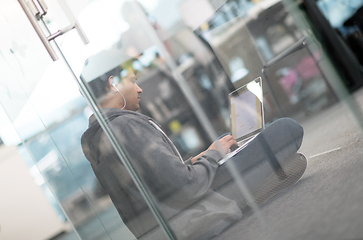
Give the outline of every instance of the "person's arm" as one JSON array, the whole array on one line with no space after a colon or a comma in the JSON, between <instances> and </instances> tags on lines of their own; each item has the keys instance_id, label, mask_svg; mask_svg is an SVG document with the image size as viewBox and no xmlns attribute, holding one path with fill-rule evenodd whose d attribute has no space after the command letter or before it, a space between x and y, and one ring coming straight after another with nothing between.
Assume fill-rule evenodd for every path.
<instances>
[{"instance_id":1,"label":"person's arm","mask_svg":"<svg viewBox=\"0 0 363 240\"><path fill-rule=\"evenodd\" d=\"M192 157L191 157L183 162L185 163L183 164L187 164L191 165L193 163L191 161Z\"/></svg>"},{"instance_id":2,"label":"person's arm","mask_svg":"<svg viewBox=\"0 0 363 240\"><path fill-rule=\"evenodd\" d=\"M214 178L218 166L218 162L223 156L214 143L210 148L191 165L185 164L178 156L174 149L169 143L167 138L158 130L150 124L145 123L141 120L120 117L112 121L116 135L120 139L128 153L134 166L143 179L149 186L153 192L173 193L178 191L180 200L191 199L195 199L204 195L208 190Z\"/></svg>"},{"instance_id":3,"label":"person's arm","mask_svg":"<svg viewBox=\"0 0 363 240\"><path fill-rule=\"evenodd\" d=\"M196 156L190 159L191 164L192 164L199 158L204 155L206 151L204 151L202 152Z\"/></svg>"}]
</instances>

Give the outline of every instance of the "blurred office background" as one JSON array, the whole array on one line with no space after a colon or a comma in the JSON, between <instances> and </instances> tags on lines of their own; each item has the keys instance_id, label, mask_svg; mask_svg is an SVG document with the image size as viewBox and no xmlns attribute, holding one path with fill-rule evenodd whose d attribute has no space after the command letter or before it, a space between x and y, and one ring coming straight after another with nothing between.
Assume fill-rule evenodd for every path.
<instances>
[{"instance_id":1,"label":"blurred office background","mask_svg":"<svg viewBox=\"0 0 363 240\"><path fill-rule=\"evenodd\" d=\"M17 1L0 2L0 101L1 105L0 130L0 179L1 184L0 217L0 239L134 239L118 215L110 200L99 184L81 150L80 137L87 128L88 118L92 112L84 97L80 93L77 79L87 57L106 48L124 51L138 58L132 65L137 71L138 85L145 90L141 96L140 111L158 121L186 159L204 150L214 141L211 131L218 136L229 131L229 118L228 93L258 77L263 77L265 120L266 125L281 117L290 117L300 122L339 102L338 87L349 93L359 90L363 82L363 27L362 12L363 0L278 1L274 0L150 0L128 1L98 0L67 1L45 0L50 10L42 18L43 23L52 33L65 26L71 21L69 15L75 16L91 42L84 47L74 29L56 40L65 59L52 62ZM335 68L337 72L330 72L325 63ZM339 80L337 85L332 79L332 74ZM199 107L204 109L204 113L198 112Z\"/></svg>"}]
</instances>

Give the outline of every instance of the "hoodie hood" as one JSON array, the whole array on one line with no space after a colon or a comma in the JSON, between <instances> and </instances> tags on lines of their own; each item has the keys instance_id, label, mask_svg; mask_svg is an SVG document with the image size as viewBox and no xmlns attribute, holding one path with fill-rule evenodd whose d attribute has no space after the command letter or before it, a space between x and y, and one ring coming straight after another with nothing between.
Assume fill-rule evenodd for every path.
<instances>
[{"instance_id":1,"label":"hoodie hood","mask_svg":"<svg viewBox=\"0 0 363 240\"><path fill-rule=\"evenodd\" d=\"M145 119L147 122L150 118L144 115L134 111L124 110L116 108L108 108L100 110L102 115L103 115L107 123L120 116L129 115L130 117L134 117L144 119ZM94 128L98 128L101 126L93 113L89 119L89 129Z\"/></svg>"},{"instance_id":2,"label":"hoodie hood","mask_svg":"<svg viewBox=\"0 0 363 240\"><path fill-rule=\"evenodd\" d=\"M97 143L98 143L103 133L103 130L96 117L93 113L89 119L89 125L87 129L82 136L81 141L83 151L86 157L90 162L93 165L98 163L99 151L99 146L92 146ZM150 118L142 114L133 111L125 110L114 108L107 108L105 109L101 109L101 113L107 124L113 120L118 117L127 115L130 118L135 118L140 119L149 122Z\"/></svg>"}]
</instances>

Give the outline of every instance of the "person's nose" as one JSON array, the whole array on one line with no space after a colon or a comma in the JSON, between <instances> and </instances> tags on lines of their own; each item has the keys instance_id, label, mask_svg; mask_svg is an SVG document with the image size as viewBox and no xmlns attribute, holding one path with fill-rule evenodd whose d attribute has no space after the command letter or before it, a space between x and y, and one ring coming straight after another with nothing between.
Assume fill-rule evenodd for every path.
<instances>
[{"instance_id":1,"label":"person's nose","mask_svg":"<svg viewBox=\"0 0 363 240\"><path fill-rule=\"evenodd\" d=\"M144 92L143 91L139 86L140 85L136 84L137 88L137 92L140 93Z\"/></svg>"}]
</instances>

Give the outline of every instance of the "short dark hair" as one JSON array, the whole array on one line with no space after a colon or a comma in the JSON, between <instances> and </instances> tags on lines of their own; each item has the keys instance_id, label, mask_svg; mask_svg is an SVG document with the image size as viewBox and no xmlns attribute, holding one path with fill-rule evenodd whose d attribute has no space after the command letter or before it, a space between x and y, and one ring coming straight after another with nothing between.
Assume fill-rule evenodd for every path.
<instances>
[{"instance_id":1,"label":"short dark hair","mask_svg":"<svg viewBox=\"0 0 363 240\"><path fill-rule=\"evenodd\" d=\"M87 80L83 78L81 73L80 79L81 77L82 81L87 82L88 86L88 88L93 94L96 99L99 100L110 91L110 86L108 80L110 76L114 76L119 78L122 83L124 77L122 73L124 70L128 70L126 72L131 69L136 73L134 67L133 69L133 65L134 61L138 61L138 59L136 58L131 58L116 67L96 78L92 80ZM88 58L85 63L86 67L88 63Z\"/></svg>"},{"instance_id":2,"label":"short dark hair","mask_svg":"<svg viewBox=\"0 0 363 240\"><path fill-rule=\"evenodd\" d=\"M120 74L123 69L121 66L119 66L107 72L93 80L89 82L88 83L89 88L92 92L95 98L98 99L105 95L109 92L110 88L108 80L110 76L120 76Z\"/></svg>"}]
</instances>

